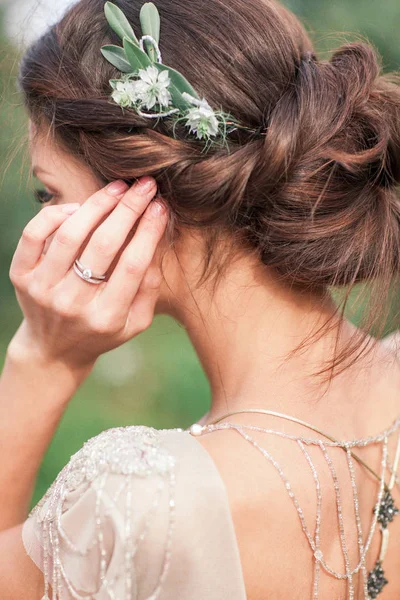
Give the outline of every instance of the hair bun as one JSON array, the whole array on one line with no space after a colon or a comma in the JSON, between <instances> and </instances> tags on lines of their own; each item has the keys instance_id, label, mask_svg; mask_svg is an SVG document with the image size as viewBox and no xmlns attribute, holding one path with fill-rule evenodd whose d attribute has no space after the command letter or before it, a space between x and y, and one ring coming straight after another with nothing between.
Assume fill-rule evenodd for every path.
<instances>
[{"instance_id":1,"label":"hair bun","mask_svg":"<svg viewBox=\"0 0 400 600\"><path fill-rule=\"evenodd\" d=\"M369 183L386 186L400 184L400 77L396 72L381 76L381 58L372 45L354 42L342 46L333 53L330 63L336 70L339 85L344 91L341 98L349 128L343 131L343 157L348 150L349 163L355 164L359 169L360 177L366 176Z\"/></svg>"},{"instance_id":2,"label":"hair bun","mask_svg":"<svg viewBox=\"0 0 400 600\"><path fill-rule=\"evenodd\" d=\"M295 85L288 88L270 115L269 128L253 179L254 190L258 190L254 219L248 229L252 241L259 244L264 264L273 266L288 283L311 287L334 285L346 285L397 274L400 267L400 203L397 186L400 182L400 96L399 75L381 75L379 57L372 46L361 43L350 43L337 48L330 61L301 61L295 75Z\"/></svg>"}]
</instances>

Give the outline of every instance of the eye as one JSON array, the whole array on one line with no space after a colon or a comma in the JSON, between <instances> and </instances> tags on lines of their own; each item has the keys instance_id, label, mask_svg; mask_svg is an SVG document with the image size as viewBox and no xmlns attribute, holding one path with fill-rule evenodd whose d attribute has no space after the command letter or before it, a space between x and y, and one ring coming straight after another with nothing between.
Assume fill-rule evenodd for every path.
<instances>
[{"instance_id":1,"label":"eye","mask_svg":"<svg viewBox=\"0 0 400 600\"><path fill-rule=\"evenodd\" d=\"M34 190L34 197L37 202L41 204L43 204L51 201L55 196L55 194L52 194L44 190L37 188L35 189Z\"/></svg>"}]
</instances>

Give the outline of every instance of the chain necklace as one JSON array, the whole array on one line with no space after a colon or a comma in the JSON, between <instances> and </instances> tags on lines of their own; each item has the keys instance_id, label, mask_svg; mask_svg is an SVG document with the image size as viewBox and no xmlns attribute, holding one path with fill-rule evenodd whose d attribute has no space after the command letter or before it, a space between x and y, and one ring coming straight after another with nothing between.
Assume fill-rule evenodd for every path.
<instances>
[{"instance_id":1,"label":"chain necklace","mask_svg":"<svg viewBox=\"0 0 400 600\"><path fill-rule=\"evenodd\" d=\"M298 513L302 527L313 553L315 561L313 584L313 600L319 600L319 582L321 566L330 574L338 579L348 580L349 600L354 600L355 594L353 576L361 570L363 577L364 600L374 600L388 582L384 575L382 564L388 548L389 538L388 525L400 511L395 505L391 492L395 483L400 484L397 472L400 460L400 433L398 439L393 464L388 460L388 437L400 427L400 415L391 426L378 435L356 440L340 441L311 424L289 415L264 409L249 409L232 411L205 425L195 423L187 430L194 436L220 429L234 429L245 439L251 443L275 467L284 483ZM303 511L284 472L273 456L257 443L255 439L248 434L246 430L260 431L277 435L297 442L311 470L316 487L317 509L315 533L313 538L306 524ZM341 544L345 562L345 573L338 573L327 564L320 546L320 536L322 493L317 470L306 448L307 444L319 447L328 465L334 483L339 524ZM352 488L359 552L359 561L356 567L351 570L344 529L340 491L337 474L330 456L327 451L327 447L341 447L346 453ZM287 419L310 428L326 437L330 441L287 434L278 430L264 428L251 425L245 425L228 422L219 424L223 419L232 415L246 412L267 414ZM379 488L369 532L364 545L359 508L359 503L353 459L357 461L379 480ZM381 475L377 473L350 449L378 442L383 444L381 467ZM379 555L374 567L367 575L366 558L378 521L381 529L381 539ZM385 472L388 468L391 474L389 484L385 483Z\"/></svg>"}]
</instances>

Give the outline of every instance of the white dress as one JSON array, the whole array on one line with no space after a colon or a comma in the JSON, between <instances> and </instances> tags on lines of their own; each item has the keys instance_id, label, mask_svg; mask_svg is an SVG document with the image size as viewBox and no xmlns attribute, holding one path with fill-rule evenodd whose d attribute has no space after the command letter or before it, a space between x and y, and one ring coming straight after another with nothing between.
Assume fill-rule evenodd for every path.
<instances>
[{"instance_id":1,"label":"white dress","mask_svg":"<svg viewBox=\"0 0 400 600\"><path fill-rule=\"evenodd\" d=\"M158 430L144 426L130 426L107 430L91 439L73 456L23 524L23 541L27 552L40 569L53 590L53 599L134 600L222 600L246 600L245 589L238 546L225 485L212 458L195 437L181 429Z\"/></svg>"}]
</instances>

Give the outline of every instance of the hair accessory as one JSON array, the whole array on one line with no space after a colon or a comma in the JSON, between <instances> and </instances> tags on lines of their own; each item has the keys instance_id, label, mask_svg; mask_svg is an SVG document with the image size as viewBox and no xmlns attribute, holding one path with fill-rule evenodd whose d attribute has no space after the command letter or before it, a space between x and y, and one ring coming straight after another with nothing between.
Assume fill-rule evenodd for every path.
<instances>
[{"instance_id":1,"label":"hair accessory","mask_svg":"<svg viewBox=\"0 0 400 600\"><path fill-rule=\"evenodd\" d=\"M171 67L164 65L159 47L160 31L160 17L157 7L151 2L147 2L141 7L140 18L142 37L138 40L128 20L120 8L111 2L106 2L104 9L106 18L111 28L122 40L123 46L106 45L101 48L102 55L123 74L120 78L110 80L112 91L111 98L123 108L133 108L140 116L150 119L173 117L174 123L173 131L174 135L176 123L184 121L189 133L195 135L197 139L205 141L205 148L209 148L214 142L225 144L227 135L237 129L247 130L257 135L265 135L263 128L253 129L236 122L232 116L222 110L214 110L204 97L200 97L183 75Z\"/></svg>"}]
</instances>

